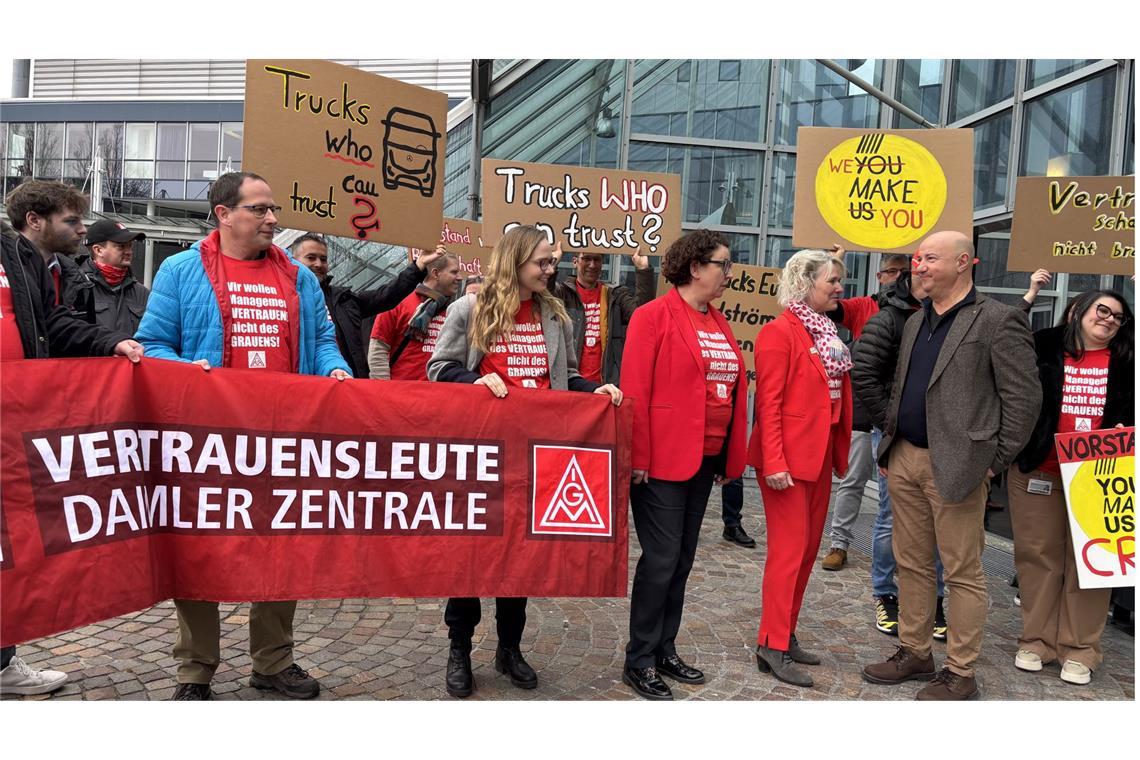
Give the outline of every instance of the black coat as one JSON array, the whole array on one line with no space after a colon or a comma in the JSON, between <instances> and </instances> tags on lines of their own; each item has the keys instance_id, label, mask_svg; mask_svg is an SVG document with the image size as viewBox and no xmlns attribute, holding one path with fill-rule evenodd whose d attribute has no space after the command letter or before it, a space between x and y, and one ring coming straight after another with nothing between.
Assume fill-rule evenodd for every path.
<instances>
[{"instance_id":1,"label":"black coat","mask_svg":"<svg viewBox=\"0 0 1140 760\"><path fill-rule=\"evenodd\" d=\"M63 304L91 324L97 324L112 330L120 330L132 335L136 332L144 312L150 291L134 278L133 274L128 271L124 279L118 286L111 287L89 256L80 261L64 290Z\"/></svg>"},{"instance_id":2,"label":"black coat","mask_svg":"<svg viewBox=\"0 0 1140 760\"><path fill-rule=\"evenodd\" d=\"M901 281L880 296L880 310L868 320L859 339L854 345L851 377L853 390L856 398L863 406L875 427L885 431L888 410L903 331L907 319L914 313L917 302L909 293L909 281Z\"/></svg>"},{"instance_id":3,"label":"black coat","mask_svg":"<svg viewBox=\"0 0 1140 760\"><path fill-rule=\"evenodd\" d=\"M1045 461L1054 446L1054 435L1058 428L1063 389L1064 375L1063 326L1042 329L1034 334L1038 373L1041 381L1043 398L1041 411L1028 443L1014 461L1023 473L1034 471ZM1113 354L1110 358L1105 408L1101 428L1111 428L1117 424L1134 425L1134 360L1123 361Z\"/></svg>"},{"instance_id":4,"label":"black coat","mask_svg":"<svg viewBox=\"0 0 1140 760\"><path fill-rule=\"evenodd\" d=\"M124 332L112 331L87 323L73 315L67 307L55 304L55 288L51 274L35 246L21 235L6 228L0 239L3 267L9 282L14 314L26 358L105 356L113 355L115 344L132 337Z\"/></svg>"},{"instance_id":5,"label":"black coat","mask_svg":"<svg viewBox=\"0 0 1140 760\"><path fill-rule=\"evenodd\" d=\"M380 288L356 293L344 287L331 286L327 280L322 285L326 304L335 326L337 342L345 359L350 366L354 377L365 378L369 377L365 338L362 329L363 320L394 308L413 291L427 274L414 264L410 264L402 270L394 281Z\"/></svg>"}]
</instances>

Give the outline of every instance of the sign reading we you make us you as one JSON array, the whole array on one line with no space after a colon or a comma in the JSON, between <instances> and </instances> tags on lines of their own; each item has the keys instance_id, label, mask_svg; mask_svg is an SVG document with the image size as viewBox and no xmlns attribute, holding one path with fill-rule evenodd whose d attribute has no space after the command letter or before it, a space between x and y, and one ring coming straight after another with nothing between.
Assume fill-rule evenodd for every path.
<instances>
[{"instance_id":1,"label":"sign reading we you make us you","mask_svg":"<svg viewBox=\"0 0 1140 760\"><path fill-rule=\"evenodd\" d=\"M1100 176L1096 177L1018 177L1007 268L1012 271L1034 271L1040 267L1055 272L1121 275L1133 275L1135 262L1135 178L1131 176Z\"/></svg>"},{"instance_id":2,"label":"sign reading we you make us you","mask_svg":"<svg viewBox=\"0 0 1140 760\"><path fill-rule=\"evenodd\" d=\"M483 159L482 169L484 244L492 247L507 230L517 225L533 225L545 231L551 243L561 242L564 250L631 254L640 246L642 255L659 256L681 235L681 192L680 175Z\"/></svg>"},{"instance_id":3,"label":"sign reading we you make us you","mask_svg":"<svg viewBox=\"0 0 1140 760\"><path fill-rule=\"evenodd\" d=\"M793 244L798 247L826 248L837 242L850 250L913 254L921 240L935 232L951 230L970 234L973 228L973 130L965 129L866 130L801 127L798 131L797 173L793 225Z\"/></svg>"},{"instance_id":4,"label":"sign reading we you make us you","mask_svg":"<svg viewBox=\"0 0 1140 760\"><path fill-rule=\"evenodd\" d=\"M264 176L274 191L275 202L283 207L278 217L282 226L346 237L427 248L438 238L442 219L447 95L323 60L247 60L243 169Z\"/></svg>"}]
</instances>

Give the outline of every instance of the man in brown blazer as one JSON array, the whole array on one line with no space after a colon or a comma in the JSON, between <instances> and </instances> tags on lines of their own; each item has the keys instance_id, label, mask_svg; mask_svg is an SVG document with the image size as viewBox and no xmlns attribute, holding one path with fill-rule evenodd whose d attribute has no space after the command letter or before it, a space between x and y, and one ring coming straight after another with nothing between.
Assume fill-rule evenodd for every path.
<instances>
[{"instance_id":1,"label":"man in brown blazer","mask_svg":"<svg viewBox=\"0 0 1140 760\"><path fill-rule=\"evenodd\" d=\"M1022 311L978 294L971 279L975 248L967 235L948 231L934 234L922 241L914 258L914 273L925 285L929 297L905 325L884 437L879 450L879 465L886 475L894 510L893 543L898 569L900 646L888 661L865 667L863 677L872 683L897 684L909 680L933 681L917 694L919 700L964 700L978 695L973 665L980 652L987 605L986 582L980 558L985 544L983 522L988 478L1006 469L1028 440L1040 409L1041 394L1031 333ZM945 666L936 674L932 651L936 582L933 557L935 547L943 560L949 608L949 631Z\"/></svg>"}]
</instances>

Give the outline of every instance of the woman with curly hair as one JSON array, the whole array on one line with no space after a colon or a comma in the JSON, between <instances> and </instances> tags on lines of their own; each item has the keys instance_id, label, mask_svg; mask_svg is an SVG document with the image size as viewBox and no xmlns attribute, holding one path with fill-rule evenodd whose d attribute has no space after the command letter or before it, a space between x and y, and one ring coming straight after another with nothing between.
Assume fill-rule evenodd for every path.
<instances>
[{"instance_id":1,"label":"woman with curly hair","mask_svg":"<svg viewBox=\"0 0 1140 760\"><path fill-rule=\"evenodd\" d=\"M614 385L600 385L582 378L578 372L572 325L561 301L547 292L547 283L555 268L554 249L543 232L532 226L519 226L505 233L489 256L488 271L478 294L466 295L450 306L427 369L429 380L484 385L495 398L506 398L510 388L537 388L607 394L615 405L621 404L622 392ZM475 689L470 656L473 632L482 617L479 598L451 598L444 612L451 642L446 678L447 693L457 697L468 697ZM536 689L538 677L522 656L519 646L526 619L526 597L496 598L496 619L499 643L495 659L495 670L506 674L517 688Z\"/></svg>"},{"instance_id":2,"label":"woman with curly hair","mask_svg":"<svg viewBox=\"0 0 1140 760\"><path fill-rule=\"evenodd\" d=\"M833 471L841 476L847 471L852 425L851 356L826 313L835 309L843 295L844 264L825 251L805 250L794 254L782 270L777 296L785 311L761 328L754 347L757 378L753 428L747 460L756 468L764 509L767 532L767 551L762 584L762 613L758 637L757 662L760 672L770 672L779 680L798 686L813 686L813 679L799 664L818 665L820 658L800 648L795 632L806 586L819 548L828 507Z\"/></svg>"},{"instance_id":3,"label":"woman with curly hair","mask_svg":"<svg viewBox=\"0 0 1140 760\"><path fill-rule=\"evenodd\" d=\"M696 229L673 243L663 257L662 272L675 289L634 311L629 325L622 368L622 385L635 404L632 459L633 483L630 493L634 523L642 552L634 576L630 605L630 635L622 680L644 699L670 700L673 694L660 675L688 684L704 683L704 673L680 659L674 646L682 615L687 579L693 564L702 521L713 484L741 477L745 453L747 388L742 356L728 324L712 303L723 295L733 261L725 238L717 232Z\"/></svg>"}]
</instances>

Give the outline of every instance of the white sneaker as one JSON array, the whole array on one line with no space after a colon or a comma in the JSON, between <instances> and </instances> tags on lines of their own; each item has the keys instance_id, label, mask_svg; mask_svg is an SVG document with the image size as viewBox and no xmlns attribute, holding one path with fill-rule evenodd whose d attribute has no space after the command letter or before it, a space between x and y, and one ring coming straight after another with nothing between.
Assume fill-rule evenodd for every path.
<instances>
[{"instance_id":1,"label":"white sneaker","mask_svg":"<svg viewBox=\"0 0 1140 760\"><path fill-rule=\"evenodd\" d=\"M68 679L68 674L48 669L40 670L33 669L18 656L13 656L9 665L0 672L0 693L22 695L38 695L52 692L62 687Z\"/></svg>"},{"instance_id":2,"label":"white sneaker","mask_svg":"<svg viewBox=\"0 0 1140 760\"><path fill-rule=\"evenodd\" d=\"M1080 685L1088 684L1091 679L1091 670L1082 664L1072 660L1066 660L1061 668L1060 677L1064 682Z\"/></svg>"},{"instance_id":3,"label":"white sneaker","mask_svg":"<svg viewBox=\"0 0 1140 760\"><path fill-rule=\"evenodd\" d=\"M1042 670L1043 665L1040 656L1028 650L1023 649L1019 649L1015 658L1015 666L1021 670L1034 672Z\"/></svg>"}]
</instances>

